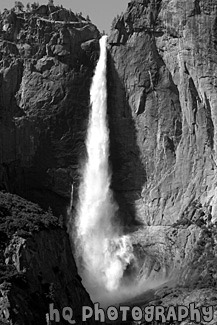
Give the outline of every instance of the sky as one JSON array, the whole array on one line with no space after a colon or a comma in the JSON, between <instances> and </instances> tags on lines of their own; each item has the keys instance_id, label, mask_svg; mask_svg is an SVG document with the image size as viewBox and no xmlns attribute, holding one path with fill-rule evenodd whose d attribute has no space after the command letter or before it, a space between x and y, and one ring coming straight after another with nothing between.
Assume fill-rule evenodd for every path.
<instances>
[{"instance_id":1,"label":"sky","mask_svg":"<svg viewBox=\"0 0 217 325\"><path fill-rule=\"evenodd\" d=\"M93 24L95 24L102 33L103 29L107 33L109 33L112 20L116 16L122 12L127 8L127 5L130 0L54 0L54 5L62 5L66 8L71 8L73 12L82 12L84 17L89 16ZM10 9L14 6L15 0L0 0L0 8L1 12L4 8ZM25 0L20 1L25 5L29 2L33 4L34 0ZM47 4L49 0L35 0L41 4Z\"/></svg>"}]
</instances>

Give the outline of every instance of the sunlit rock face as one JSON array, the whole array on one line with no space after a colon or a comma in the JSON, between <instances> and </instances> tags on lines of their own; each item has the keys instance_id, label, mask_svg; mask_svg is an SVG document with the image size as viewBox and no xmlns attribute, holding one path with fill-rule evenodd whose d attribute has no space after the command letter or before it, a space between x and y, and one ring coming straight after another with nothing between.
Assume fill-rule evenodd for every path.
<instances>
[{"instance_id":1,"label":"sunlit rock face","mask_svg":"<svg viewBox=\"0 0 217 325\"><path fill-rule=\"evenodd\" d=\"M122 213L127 223L137 219L145 226L133 235L136 245L140 245L144 259L143 271L146 276L157 277L176 275L180 281L194 278L196 283L205 268L202 278L207 277L215 282L213 272L208 272L204 256L207 242L211 242L209 252L215 260L215 225L210 223L216 220L216 139L216 34L216 1L130 1L126 11L116 22L110 36L110 56L108 64L109 94L109 110L111 130L111 155L113 167L113 187L119 200L126 203ZM196 263L199 271L190 272L193 259ZM203 232L209 232L208 238ZM195 257L202 257L196 262ZM204 241L201 246L200 240Z\"/></svg>"}]
</instances>

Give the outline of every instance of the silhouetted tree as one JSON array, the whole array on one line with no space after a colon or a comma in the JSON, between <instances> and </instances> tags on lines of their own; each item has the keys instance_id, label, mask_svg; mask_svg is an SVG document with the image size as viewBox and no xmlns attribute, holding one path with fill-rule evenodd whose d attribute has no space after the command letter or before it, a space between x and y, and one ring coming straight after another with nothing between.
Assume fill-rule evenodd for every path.
<instances>
[{"instance_id":1,"label":"silhouetted tree","mask_svg":"<svg viewBox=\"0 0 217 325\"><path fill-rule=\"evenodd\" d=\"M89 16L90 15L87 15L86 20L89 22L91 22L91 20Z\"/></svg>"},{"instance_id":2,"label":"silhouetted tree","mask_svg":"<svg viewBox=\"0 0 217 325\"><path fill-rule=\"evenodd\" d=\"M31 6L30 3L27 3L26 6L26 10L29 12L31 10Z\"/></svg>"},{"instance_id":3,"label":"silhouetted tree","mask_svg":"<svg viewBox=\"0 0 217 325\"><path fill-rule=\"evenodd\" d=\"M34 10L38 8L39 7L39 3L35 2L31 4L32 11L33 10Z\"/></svg>"},{"instance_id":4,"label":"silhouetted tree","mask_svg":"<svg viewBox=\"0 0 217 325\"><path fill-rule=\"evenodd\" d=\"M15 8L19 10L19 11L23 11L24 6L22 2L20 1L15 1Z\"/></svg>"}]
</instances>

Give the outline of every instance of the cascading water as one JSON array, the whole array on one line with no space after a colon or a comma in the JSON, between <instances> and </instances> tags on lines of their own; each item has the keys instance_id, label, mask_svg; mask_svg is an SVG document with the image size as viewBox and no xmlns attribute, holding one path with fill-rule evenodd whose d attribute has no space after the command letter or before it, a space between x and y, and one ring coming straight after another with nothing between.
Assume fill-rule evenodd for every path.
<instances>
[{"instance_id":1,"label":"cascading water","mask_svg":"<svg viewBox=\"0 0 217 325\"><path fill-rule=\"evenodd\" d=\"M116 291L120 286L125 270L135 259L133 253L133 249L128 236L122 234L120 228L114 224L114 218L118 209L117 205L114 201L112 192L110 188L111 178L109 163L109 132L107 122L107 86L106 79L107 51L106 47L107 37L103 36L100 41L100 57L95 72L90 92L91 110L89 118L89 123L86 142L87 154L87 158L83 172L83 178L79 190L79 203L77 207L77 214L76 223L77 235L76 246L80 263L80 272L90 293L94 291L97 298L96 290L100 288L112 292Z\"/></svg>"}]
</instances>

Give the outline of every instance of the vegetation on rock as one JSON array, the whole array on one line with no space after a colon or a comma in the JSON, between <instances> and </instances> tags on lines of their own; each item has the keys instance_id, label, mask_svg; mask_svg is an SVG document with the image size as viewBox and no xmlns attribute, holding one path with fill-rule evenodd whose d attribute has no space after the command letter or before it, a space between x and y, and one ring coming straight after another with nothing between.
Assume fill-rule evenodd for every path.
<instances>
[{"instance_id":1,"label":"vegetation on rock","mask_svg":"<svg viewBox=\"0 0 217 325\"><path fill-rule=\"evenodd\" d=\"M5 265L5 255L4 251L7 246L14 235L25 238L27 238L32 235L33 232L37 232L41 230L47 229L51 230L60 227L57 217L53 216L52 211L50 210L46 212L42 210L39 206L20 197L9 193L0 192L0 283L5 280L8 280L15 276L16 277L18 273L14 265Z\"/></svg>"},{"instance_id":2,"label":"vegetation on rock","mask_svg":"<svg viewBox=\"0 0 217 325\"><path fill-rule=\"evenodd\" d=\"M53 215L51 210L45 212L37 205L22 198L18 196L13 194L0 192L0 231L2 235L1 238L6 235L9 239L16 231L19 236L21 232L30 233L44 229L50 229L58 227L59 225L57 217L53 216Z\"/></svg>"}]
</instances>

